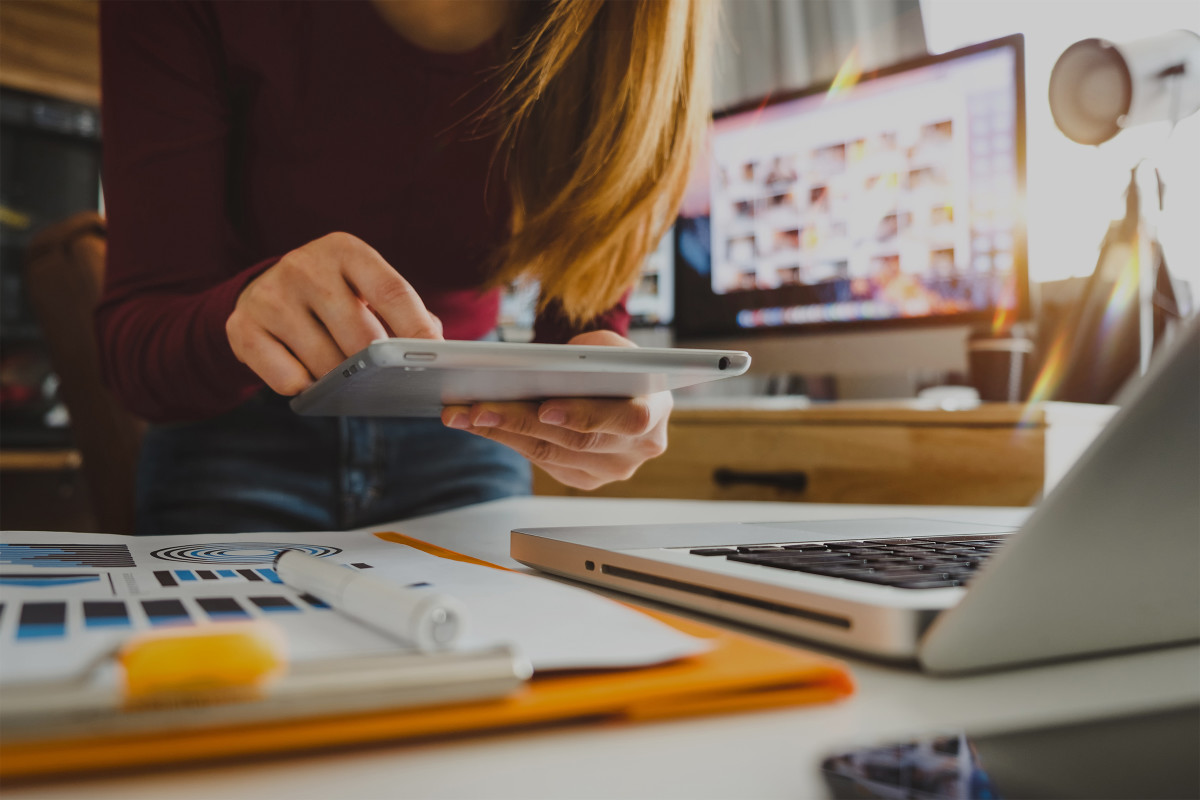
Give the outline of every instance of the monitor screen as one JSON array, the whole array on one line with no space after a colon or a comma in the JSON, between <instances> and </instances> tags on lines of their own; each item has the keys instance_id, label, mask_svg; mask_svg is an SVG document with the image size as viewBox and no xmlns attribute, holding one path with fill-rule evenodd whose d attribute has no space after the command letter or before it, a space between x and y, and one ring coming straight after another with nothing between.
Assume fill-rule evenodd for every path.
<instances>
[{"instance_id":1,"label":"monitor screen","mask_svg":"<svg viewBox=\"0 0 1200 800\"><path fill-rule=\"evenodd\" d=\"M706 155L693 177L677 225L677 269L676 336L683 339L767 331L807 332L917 324L1008 322L1028 314L1026 263L1021 204L1024 181L1023 47L1018 35L945 54L926 57L867 74L852 83L843 76L829 84L746 104L715 116Z\"/></svg>"},{"instance_id":2,"label":"monitor screen","mask_svg":"<svg viewBox=\"0 0 1200 800\"><path fill-rule=\"evenodd\" d=\"M643 262L637 283L631 288L626 299L626 308L630 316L630 329L664 328L672 322L674 305L674 231L672 227L660 240ZM502 289L497 327L500 338L507 341L532 341L539 287L534 283L512 283Z\"/></svg>"},{"instance_id":3,"label":"monitor screen","mask_svg":"<svg viewBox=\"0 0 1200 800\"><path fill-rule=\"evenodd\" d=\"M674 231L672 227L663 237L655 248L647 257L643 264L638 284L632 290L627 300L627 308L630 314L632 327L655 327L668 325L672 322L674 310Z\"/></svg>"}]
</instances>

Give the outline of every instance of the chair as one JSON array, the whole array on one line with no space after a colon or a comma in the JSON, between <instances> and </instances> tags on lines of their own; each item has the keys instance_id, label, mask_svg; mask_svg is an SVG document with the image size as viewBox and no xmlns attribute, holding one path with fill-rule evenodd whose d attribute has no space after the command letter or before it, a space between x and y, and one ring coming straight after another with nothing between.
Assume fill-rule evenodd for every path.
<instances>
[{"instance_id":1,"label":"chair","mask_svg":"<svg viewBox=\"0 0 1200 800\"><path fill-rule=\"evenodd\" d=\"M144 423L127 411L102 383L93 319L103 284L106 249L106 230L103 218L94 212L83 212L41 231L32 241L26 253L25 274L28 297L40 321L51 362L60 380L60 394L70 415L72 435L82 457L82 467L98 531L109 533L134 533L135 475Z\"/></svg>"}]
</instances>

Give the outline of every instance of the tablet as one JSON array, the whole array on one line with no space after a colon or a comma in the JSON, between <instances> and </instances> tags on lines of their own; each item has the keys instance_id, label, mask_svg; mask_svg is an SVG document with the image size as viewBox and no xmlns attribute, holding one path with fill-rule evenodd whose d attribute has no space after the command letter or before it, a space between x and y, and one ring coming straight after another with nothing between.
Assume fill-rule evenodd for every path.
<instances>
[{"instance_id":1,"label":"tablet","mask_svg":"<svg viewBox=\"0 0 1200 800\"><path fill-rule=\"evenodd\" d=\"M380 339L351 357L291 400L291 409L302 415L397 417L437 417L445 405L493 401L536 401L557 397L629 398L743 374L751 362L746 352L672 348L635 348L631 347L405 339Z\"/></svg>"}]
</instances>

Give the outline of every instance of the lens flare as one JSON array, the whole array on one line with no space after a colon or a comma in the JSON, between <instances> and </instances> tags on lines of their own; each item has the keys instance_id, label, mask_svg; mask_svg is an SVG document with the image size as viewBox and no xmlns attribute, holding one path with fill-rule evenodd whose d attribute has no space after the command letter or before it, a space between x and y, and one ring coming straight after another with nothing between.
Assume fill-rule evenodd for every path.
<instances>
[{"instance_id":1,"label":"lens flare","mask_svg":"<svg viewBox=\"0 0 1200 800\"><path fill-rule=\"evenodd\" d=\"M1094 357L1103 362L1111 356L1111 350L1117 343L1114 330L1123 316L1138 299L1140 262L1140 237L1136 236L1128 243L1129 255L1124 265L1120 270L1106 303L1100 326L1100 351ZM1022 422L1027 422L1035 405L1052 397L1061 385L1067 367L1066 359L1070 356L1070 330L1061 330L1056 336L1039 373L1034 382Z\"/></svg>"},{"instance_id":2,"label":"lens flare","mask_svg":"<svg viewBox=\"0 0 1200 800\"><path fill-rule=\"evenodd\" d=\"M1008 331L1014 318L1014 309L1010 306L1006 304L1002 304L997 309L992 321L992 332L993 336L999 336Z\"/></svg>"},{"instance_id":3,"label":"lens flare","mask_svg":"<svg viewBox=\"0 0 1200 800\"><path fill-rule=\"evenodd\" d=\"M840 67L825 97L826 102L834 100L848 93L851 88L859 81L863 72L858 53L858 47L854 45Z\"/></svg>"}]
</instances>

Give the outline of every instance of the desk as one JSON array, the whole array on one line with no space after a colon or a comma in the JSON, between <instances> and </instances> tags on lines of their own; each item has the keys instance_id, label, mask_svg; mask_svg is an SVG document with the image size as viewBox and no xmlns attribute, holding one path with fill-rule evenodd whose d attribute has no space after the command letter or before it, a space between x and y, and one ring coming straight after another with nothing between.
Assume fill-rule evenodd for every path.
<instances>
[{"instance_id":1,"label":"desk","mask_svg":"<svg viewBox=\"0 0 1200 800\"><path fill-rule=\"evenodd\" d=\"M87 798L91 800L179 800L222 797L288 800L342 798L784 798L800 800L827 796L816 769L821 757L844 746L966 726L990 730L1172 707L1200 697L1200 647L1185 647L965 678L936 680L913 671L848 657L860 691L850 700L834 704L640 724L575 725L409 745L384 745L341 752L12 789L5 798ZM507 556L508 531L513 527L662 521L818 519L914 514L953 519L962 509L762 503L555 498L521 498L494 502L395 524L397 531L513 567ZM971 518L990 516L999 524L1013 524L1025 513L1020 509L972 509Z\"/></svg>"}]
</instances>

